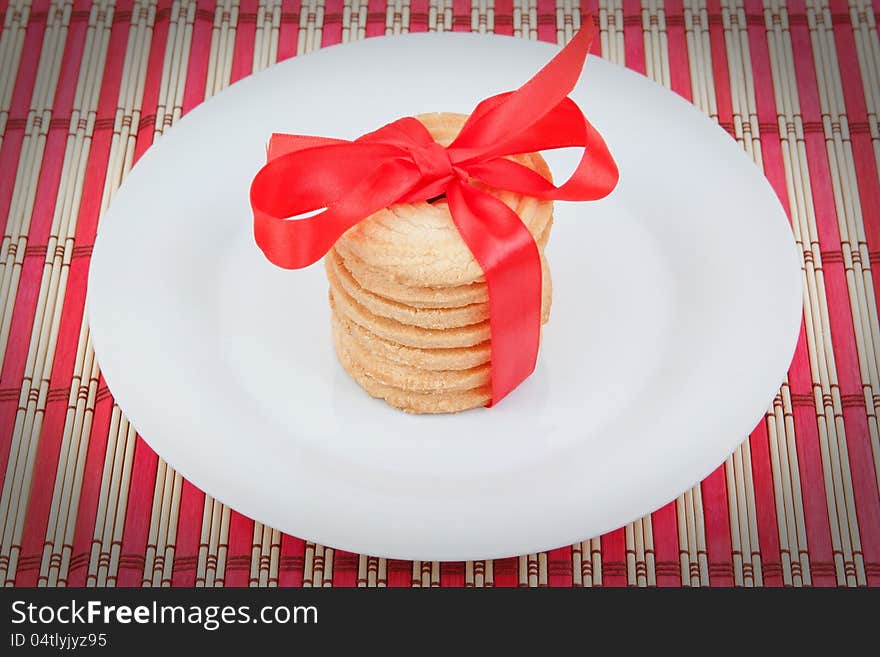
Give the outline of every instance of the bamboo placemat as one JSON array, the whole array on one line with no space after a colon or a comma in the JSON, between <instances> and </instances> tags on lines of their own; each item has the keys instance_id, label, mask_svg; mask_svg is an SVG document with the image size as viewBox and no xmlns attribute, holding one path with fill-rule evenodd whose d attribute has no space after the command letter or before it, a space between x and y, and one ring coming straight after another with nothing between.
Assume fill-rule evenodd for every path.
<instances>
[{"instance_id":1,"label":"bamboo placemat","mask_svg":"<svg viewBox=\"0 0 880 657\"><path fill-rule=\"evenodd\" d=\"M119 0L13 0L0 7L0 216L3 222L0 277L0 581L7 585L298 586L873 586L880 585L880 330L875 289L880 285L880 47L878 1L750 0L611 0L583 5L565 0L393 0ZM459 563L405 562L348 553L292 537L246 518L200 492L151 451L115 405L96 364L83 312L90 255L99 220L134 161L183 114L233 81L280 60L336 43L407 31L475 30L564 43L581 23L581 11L597 16L601 30L594 52L647 75L693 102L730 132L763 169L788 211L803 258L804 322L792 367L764 419L726 463L675 502L617 531L553 551L500 560Z\"/></svg>"}]
</instances>

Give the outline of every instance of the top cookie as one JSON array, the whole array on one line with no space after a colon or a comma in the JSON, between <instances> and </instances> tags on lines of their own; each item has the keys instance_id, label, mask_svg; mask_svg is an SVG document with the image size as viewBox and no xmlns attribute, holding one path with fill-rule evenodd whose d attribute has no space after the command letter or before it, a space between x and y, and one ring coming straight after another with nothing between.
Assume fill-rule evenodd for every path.
<instances>
[{"instance_id":1,"label":"top cookie","mask_svg":"<svg viewBox=\"0 0 880 657\"><path fill-rule=\"evenodd\" d=\"M399 285L438 287L466 285L483 280L483 272L459 234L453 222L445 198L432 204L427 202L394 205L375 213L346 232L334 245L343 258L353 256L371 268L383 271ZM536 239L542 235L552 216L552 202L524 196L504 190L488 190L516 212ZM461 114L436 113L417 116L439 143L447 146L459 132L467 117ZM552 180L548 165L538 153L512 156L516 161L534 170L547 179Z\"/></svg>"}]
</instances>

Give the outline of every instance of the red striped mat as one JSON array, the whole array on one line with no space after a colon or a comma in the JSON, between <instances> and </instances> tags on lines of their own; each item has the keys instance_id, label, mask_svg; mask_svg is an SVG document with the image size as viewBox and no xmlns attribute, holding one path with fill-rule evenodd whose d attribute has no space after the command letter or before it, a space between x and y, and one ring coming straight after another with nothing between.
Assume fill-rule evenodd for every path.
<instances>
[{"instance_id":1,"label":"red striped mat","mask_svg":"<svg viewBox=\"0 0 880 657\"><path fill-rule=\"evenodd\" d=\"M875 291L880 284L880 44L877 2L659 0L596 2L408 0L177 0L13 0L0 6L0 215L4 224L0 261L0 578L7 585L555 586L880 585L880 332ZM615 532L548 552L500 560L459 563L405 562L347 553L277 532L224 507L181 478L135 435L97 371L83 314L90 254L100 216L133 163L182 114L237 79L279 60L340 42L406 31L450 30L485 31L563 43L580 24L582 10L596 16L601 29L595 53L641 72L692 101L734 135L762 168L786 207L804 256L805 321L789 376L760 425L725 465L673 503Z\"/></svg>"}]
</instances>

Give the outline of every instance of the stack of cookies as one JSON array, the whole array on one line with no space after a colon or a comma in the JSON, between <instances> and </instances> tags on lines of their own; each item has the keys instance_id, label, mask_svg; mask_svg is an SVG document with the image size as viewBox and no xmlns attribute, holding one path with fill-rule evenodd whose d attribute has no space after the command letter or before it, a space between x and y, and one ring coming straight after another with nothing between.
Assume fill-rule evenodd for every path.
<instances>
[{"instance_id":1,"label":"stack of cookies","mask_svg":"<svg viewBox=\"0 0 880 657\"><path fill-rule=\"evenodd\" d=\"M427 202L393 205L362 221L342 236L324 259L330 290L334 346L341 364L369 395L386 400L390 405L411 413L448 413L483 406L491 400L491 362L488 293L483 272L455 228L444 197ZM541 256L543 275L542 324L549 318L552 293L550 274L544 254L552 223L552 203L505 191L492 192L519 215L536 240ZM464 115L442 113L417 116L441 145L450 144L466 120ZM513 158L551 180L548 166L539 154L527 154Z\"/></svg>"}]
</instances>

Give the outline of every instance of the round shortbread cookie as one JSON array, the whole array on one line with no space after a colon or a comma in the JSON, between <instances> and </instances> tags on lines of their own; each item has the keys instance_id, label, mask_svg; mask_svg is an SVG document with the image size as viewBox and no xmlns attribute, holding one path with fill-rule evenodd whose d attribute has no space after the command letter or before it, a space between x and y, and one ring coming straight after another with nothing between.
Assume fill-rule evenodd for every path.
<instances>
[{"instance_id":1,"label":"round shortbread cookie","mask_svg":"<svg viewBox=\"0 0 880 657\"><path fill-rule=\"evenodd\" d=\"M380 337L405 346L423 349L436 349L472 347L490 339L490 324L488 319L478 323L441 329L430 329L417 326L379 315L371 311L351 296L328 271L328 279L330 290L330 302L340 314ZM542 325L548 321L552 302L552 280L547 275L542 294Z\"/></svg>"},{"instance_id":2,"label":"round shortbread cookie","mask_svg":"<svg viewBox=\"0 0 880 657\"><path fill-rule=\"evenodd\" d=\"M472 347L490 339L490 329L488 320L479 323L461 327L444 329L427 329L406 324L371 313L341 289L333 286L331 281L330 293L331 303L340 314L382 338L410 347L425 349Z\"/></svg>"},{"instance_id":3,"label":"round shortbread cookie","mask_svg":"<svg viewBox=\"0 0 880 657\"><path fill-rule=\"evenodd\" d=\"M348 374L372 397L383 399L390 405L406 412L422 414L435 413L452 413L483 406L491 400L491 391L489 386L463 391L426 393L407 391L385 385L375 380L356 364L349 353L334 335L334 344L339 361Z\"/></svg>"},{"instance_id":4,"label":"round shortbread cookie","mask_svg":"<svg viewBox=\"0 0 880 657\"><path fill-rule=\"evenodd\" d=\"M478 281L467 285L455 286L412 286L396 281L393 277L393 273L372 268L355 255L350 253L345 257L334 247L330 253L342 261L348 271L361 287L387 299L419 308L451 308L488 302L488 291L483 277ZM549 238L552 225L552 218L541 237L537 240L545 279L549 279L549 269L543 250Z\"/></svg>"},{"instance_id":5,"label":"round shortbread cookie","mask_svg":"<svg viewBox=\"0 0 880 657\"><path fill-rule=\"evenodd\" d=\"M384 385L408 391L419 392L432 392L465 391L490 384L491 369L489 363L465 370L424 370L393 362L363 348L346 329L345 325L334 316L332 327L334 339L349 355L353 363L378 382Z\"/></svg>"},{"instance_id":6,"label":"round shortbread cookie","mask_svg":"<svg viewBox=\"0 0 880 657\"><path fill-rule=\"evenodd\" d=\"M350 321L334 309L332 321L338 322L359 345L362 349L396 363L424 370L463 370L472 368L489 362L491 357L490 340L468 348L424 349L409 347L383 339L354 322Z\"/></svg>"},{"instance_id":7,"label":"round shortbread cookie","mask_svg":"<svg viewBox=\"0 0 880 657\"><path fill-rule=\"evenodd\" d=\"M351 254L344 258L335 247L329 252L336 254L344 263L346 268L362 287L391 300L422 308L450 308L488 302L488 291L485 282L473 283L468 285L444 287L410 286L397 282L387 273L370 267L355 255Z\"/></svg>"},{"instance_id":8,"label":"round shortbread cookie","mask_svg":"<svg viewBox=\"0 0 880 657\"><path fill-rule=\"evenodd\" d=\"M339 287L371 313L396 320L403 323L430 329L446 329L478 323L487 319L489 315L488 303L481 303L449 308L418 308L387 299L371 292L359 285L346 268L338 254L331 251L324 260L328 280L333 287Z\"/></svg>"},{"instance_id":9,"label":"round shortbread cookie","mask_svg":"<svg viewBox=\"0 0 880 657\"><path fill-rule=\"evenodd\" d=\"M452 220L445 199L432 204L427 202L394 205L375 213L346 232L337 242L336 247L343 257L355 255L369 266L391 275L399 283L415 286L451 286L466 285L482 278L482 270L466 246ZM541 200L502 190L489 190L516 213L536 239L543 233L552 215L552 201ZM438 142L445 144L450 143L466 120L466 116L446 113L417 116ZM539 154L524 154L511 157L551 181L550 169Z\"/></svg>"}]
</instances>

